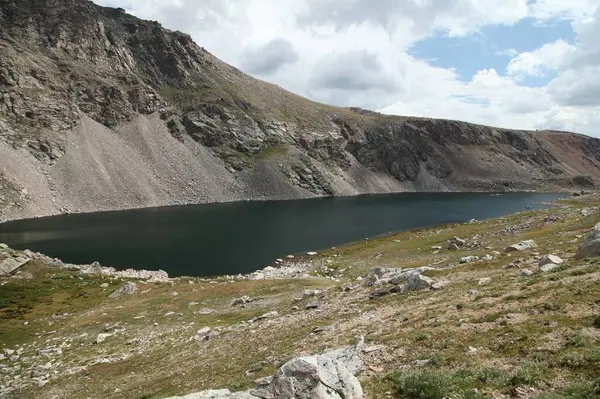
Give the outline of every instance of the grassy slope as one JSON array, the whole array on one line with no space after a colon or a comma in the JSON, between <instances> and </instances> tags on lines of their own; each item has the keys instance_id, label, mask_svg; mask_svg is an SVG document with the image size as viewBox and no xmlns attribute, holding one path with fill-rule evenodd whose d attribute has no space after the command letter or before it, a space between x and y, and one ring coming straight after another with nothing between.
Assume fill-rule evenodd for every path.
<instances>
[{"instance_id":1,"label":"grassy slope","mask_svg":"<svg viewBox=\"0 0 600 399\"><path fill-rule=\"evenodd\" d=\"M34 280L9 279L0 289L0 342L7 347L27 343L24 356L57 342L66 345L57 369L62 371L103 357L112 361L88 367L86 371L53 380L43 388L27 388L18 394L22 398L71 397L160 398L204 389L227 387L233 390L250 387L254 379L271 374L282 363L300 354L312 353L353 343L362 333L370 344L382 346L366 356L367 369L360 377L369 398L440 398L454 391L453 397L487 397L494 396L594 398L593 385L600 369L600 328L593 326L600 313L600 260L573 261L572 255L591 226L600 221L600 213L583 216L580 208L600 205L599 195L568 201L569 206L512 215L488 221L423 229L347 245L320 255L314 262L315 274L335 276L340 282L319 278L301 280L225 282L183 278L172 284L141 284L140 291L151 290L118 300L105 298L121 281L59 273L34 264L25 271L38 275ZM432 277L449 279L452 283L440 291L393 295L375 300L368 300L370 290L355 281L374 267L406 267L436 264L440 267L457 262L459 256L489 254L488 246L500 251L508 244L532 238L540 245L534 250L450 269L428 272ZM521 258L520 267L537 270L534 252L556 254L567 260L567 265L553 272L522 278L519 269L504 269L506 265ZM432 254L431 246L442 245L454 235L482 242L476 249ZM326 289L323 308L309 311L293 301L306 288ZM209 342L189 342L189 338L203 325L219 329L222 335ZM99 345L92 343L96 335L115 323L126 329ZM230 299L246 294L261 299L244 309L229 306ZM280 312L277 318L249 324L247 320L272 310ZM478 286L479 278L491 277L489 285ZM207 316L197 313L202 307L215 310ZM0 373L0 386L11 377ZM429 365L419 366L415 361L429 359ZM111 284L107 291L99 287L102 281ZM47 362L33 356L31 364ZM326 327L322 333L311 332L316 327ZM163 316L170 310L182 315ZM543 221L548 216L558 217L555 221ZM51 318L67 311L68 317Z\"/></svg>"}]
</instances>

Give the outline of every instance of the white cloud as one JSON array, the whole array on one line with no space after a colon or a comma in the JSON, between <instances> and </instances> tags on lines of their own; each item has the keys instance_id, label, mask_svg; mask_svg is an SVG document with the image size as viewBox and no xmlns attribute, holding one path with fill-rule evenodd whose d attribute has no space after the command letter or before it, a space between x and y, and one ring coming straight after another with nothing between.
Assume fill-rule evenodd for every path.
<instances>
[{"instance_id":1,"label":"white cloud","mask_svg":"<svg viewBox=\"0 0 600 399\"><path fill-rule=\"evenodd\" d=\"M391 113L460 119L479 123L516 128L540 128L569 129L600 136L600 89L596 83L600 65L600 11L597 0L455 0L200 0L95 0L108 5L119 6L142 18L158 20L169 28L186 31L201 45L225 61L285 88L315 100L345 106L355 105ZM578 40L572 43L560 40L544 44L534 51L516 53L517 43L498 53L512 59L505 70L484 68L465 82L453 69L434 67L427 61L410 56L407 51L416 42L431 35L462 36L469 35L490 24L510 26L529 17L541 24L559 19L571 21ZM555 76L554 80L541 87L525 87L526 76Z\"/></svg>"},{"instance_id":2,"label":"white cloud","mask_svg":"<svg viewBox=\"0 0 600 399\"><path fill-rule=\"evenodd\" d=\"M521 53L515 56L508 64L507 71L510 75L517 75L542 76L546 74L548 70L557 70L568 58L572 56L576 48L564 40L560 39L552 43L545 44L534 51Z\"/></svg>"}]
</instances>

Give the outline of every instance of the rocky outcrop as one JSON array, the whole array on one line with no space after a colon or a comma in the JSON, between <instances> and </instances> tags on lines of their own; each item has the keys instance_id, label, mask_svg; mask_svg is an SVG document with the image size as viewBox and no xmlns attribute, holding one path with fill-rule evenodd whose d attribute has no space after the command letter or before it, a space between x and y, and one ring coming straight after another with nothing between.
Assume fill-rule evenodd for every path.
<instances>
[{"instance_id":1,"label":"rocky outcrop","mask_svg":"<svg viewBox=\"0 0 600 399\"><path fill-rule=\"evenodd\" d=\"M412 191L556 189L594 188L600 177L600 140L570 133L516 131L445 120L383 115L354 108L346 109L318 104L251 77L217 59L184 33L166 30L156 22L139 20L120 9L102 7L84 0L8 0L0 3L0 221L25 217L166 205L244 200L305 198L317 196Z\"/></svg>"},{"instance_id":2,"label":"rocky outcrop","mask_svg":"<svg viewBox=\"0 0 600 399\"><path fill-rule=\"evenodd\" d=\"M363 392L360 383L354 375L364 368L361 357L364 341L362 337L357 347L343 348L320 355L300 357L291 360L283 365L274 376L261 379L257 388L244 392L232 393L228 390L212 390L200 392L181 397L174 397L169 399L309 399L363 399Z\"/></svg>"}]
</instances>

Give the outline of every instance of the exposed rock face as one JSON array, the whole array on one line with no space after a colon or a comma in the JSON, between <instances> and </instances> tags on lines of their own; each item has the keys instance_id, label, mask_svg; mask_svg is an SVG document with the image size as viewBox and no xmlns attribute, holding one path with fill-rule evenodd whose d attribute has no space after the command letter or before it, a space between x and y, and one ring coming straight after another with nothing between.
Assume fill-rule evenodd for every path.
<instances>
[{"instance_id":1,"label":"exposed rock face","mask_svg":"<svg viewBox=\"0 0 600 399\"><path fill-rule=\"evenodd\" d=\"M84 0L7 0L0 3L0 212L0 220L54 214L164 205L250 199L276 199L407 191L486 190L502 191L535 188L591 188L600 176L600 140L570 133L513 131L453 121L387 116L356 109L342 109L312 102L247 75L215 58L186 34L165 30L157 22L142 21L118 9L101 7Z\"/></svg>"},{"instance_id":2,"label":"exposed rock face","mask_svg":"<svg viewBox=\"0 0 600 399\"><path fill-rule=\"evenodd\" d=\"M575 258L580 259L588 257L595 257L600 256L600 223L597 223L585 239L583 243L579 247L576 253Z\"/></svg>"}]
</instances>

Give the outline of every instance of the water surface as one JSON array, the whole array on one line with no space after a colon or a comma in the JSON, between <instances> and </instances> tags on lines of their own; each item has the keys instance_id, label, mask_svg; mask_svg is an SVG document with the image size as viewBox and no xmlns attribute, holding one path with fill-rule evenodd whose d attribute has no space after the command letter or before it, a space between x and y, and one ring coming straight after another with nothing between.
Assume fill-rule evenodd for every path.
<instances>
[{"instance_id":1,"label":"water surface","mask_svg":"<svg viewBox=\"0 0 600 399\"><path fill-rule=\"evenodd\" d=\"M171 276L189 275L194 276L246 273L259 269L288 254L330 247L372 236L412 228L495 217L524 210L528 207L539 209L546 207L540 202L558 199L559 194L513 193L495 196L485 193L403 193L390 195L327 198L303 200L209 204L60 216L11 222L0 225L0 241L18 249L29 249L59 258L66 262L83 264L99 261L102 265L125 269L164 269Z\"/></svg>"}]
</instances>

